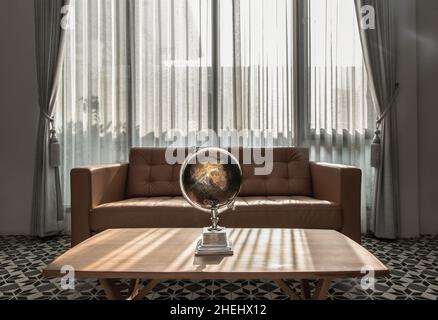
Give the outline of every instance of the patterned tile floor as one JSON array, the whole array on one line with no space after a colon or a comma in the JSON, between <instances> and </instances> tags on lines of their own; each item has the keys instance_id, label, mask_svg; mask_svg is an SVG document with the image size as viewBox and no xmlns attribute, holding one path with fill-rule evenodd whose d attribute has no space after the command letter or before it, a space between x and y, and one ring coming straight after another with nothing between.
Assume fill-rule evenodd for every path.
<instances>
[{"instance_id":1,"label":"patterned tile floor","mask_svg":"<svg viewBox=\"0 0 438 320\"><path fill-rule=\"evenodd\" d=\"M382 241L368 237L364 237L363 242L364 246L373 253L392 270L390 278L377 280L374 290L362 290L358 280L350 280L334 281L329 293L330 299L438 299L438 237L426 236L416 240ZM46 264L69 248L69 237L65 236L43 240L21 236L0 236L0 299L105 299L104 291L95 279L77 281L75 290L61 290L59 279L51 280L43 279L40 275L40 271ZM279 300L287 298L275 284L266 280L240 281L176 281L168 280L160 283L146 299L266 299ZM294 287L298 283L291 283Z\"/></svg>"}]
</instances>

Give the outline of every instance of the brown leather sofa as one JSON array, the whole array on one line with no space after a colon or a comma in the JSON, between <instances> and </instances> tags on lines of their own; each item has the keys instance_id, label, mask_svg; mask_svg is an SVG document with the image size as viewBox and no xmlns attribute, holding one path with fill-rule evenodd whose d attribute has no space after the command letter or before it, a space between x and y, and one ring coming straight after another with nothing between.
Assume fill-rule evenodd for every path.
<instances>
[{"instance_id":1,"label":"brown leather sofa","mask_svg":"<svg viewBox=\"0 0 438 320\"><path fill-rule=\"evenodd\" d=\"M220 224L227 227L239 227L258 228L265 227L331 229L337 230L360 243L360 203L361 171L356 168L332 164L309 162L308 150L297 148L274 148L273 153L273 172L267 176L255 176L254 171L255 164L242 164L243 179L241 191L236 201L236 211L227 211L221 216ZM191 207L182 196L179 184L179 175L180 165L169 165L165 160L165 148L133 148L130 153L129 164L104 165L75 168L71 172L72 245L76 245L94 234L110 228L163 227L204 227L210 224L209 215Z\"/></svg>"}]
</instances>

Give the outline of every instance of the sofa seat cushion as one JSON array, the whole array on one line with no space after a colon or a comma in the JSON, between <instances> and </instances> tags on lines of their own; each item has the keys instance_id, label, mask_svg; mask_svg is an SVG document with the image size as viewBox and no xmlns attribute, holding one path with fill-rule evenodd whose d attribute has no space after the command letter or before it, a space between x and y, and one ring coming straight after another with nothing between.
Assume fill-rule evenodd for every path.
<instances>
[{"instance_id":1,"label":"sofa seat cushion","mask_svg":"<svg viewBox=\"0 0 438 320\"><path fill-rule=\"evenodd\" d=\"M92 210L90 214L90 224L92 231L99 232L111 228L124 228L149 227L154 228L165 227L169 228L176 227L200 227L208 225L210 216L206 213L195 209L182 197L162 197L133 198L101 205Z\"/></svg>"},{"instance_id":2,"label":"sofa seat cushion","mask_svg":"<svg viewBox=\"0 0 438 320\"><path fill-rule=\"evenodd\" d=\"M226 211L221 217L220 225L228 227L269 228L315 228L340 230L342 226L342 213L340 207L335 203L302 196L259 196L255 197L241 197L236 199L236 211ZM192 207L181 197L150 197L148 198L133 198L101 205L92 210L90 214L90 223L92 231L99 232L109 228L162 227L202 227L210 225L209 215Z\"/></svg>"},{"instance_id":3,"label":"sofa seat cushion","mask_svg":"<svg viewBox=\"0 0 438 320\"><path fill-rule=\"evenodd\" d=\"M305 196L259 196L257 197L241 197L236 199L236 207L235 214L229 214L225 213L222 220L233 227L274 228L298 228L329 229L340 230L342 227L342 211L340 206L336 203L317 199Z\"/></svg>"}]
</instances>

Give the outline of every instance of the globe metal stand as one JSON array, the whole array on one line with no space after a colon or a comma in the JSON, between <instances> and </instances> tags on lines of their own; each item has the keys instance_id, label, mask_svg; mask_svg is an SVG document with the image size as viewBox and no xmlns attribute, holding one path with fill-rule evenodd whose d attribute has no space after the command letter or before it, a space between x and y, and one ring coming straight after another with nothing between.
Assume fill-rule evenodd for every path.
<instances>
[{"instance_id":1,"label":"globe metal stand","mask_svg":"<svg viewBox=\"0 0 438 320\"><path fill-rule=\"evenodd\" d=\"M226 228L218 226L219 217L219 213L217 209L211 209L211 216L212 226L203 228L202 238L198 242L196 246L195 255L199 256L206 255L233 255L232 243L227 238Z\"/></svg>"}]
</instances>

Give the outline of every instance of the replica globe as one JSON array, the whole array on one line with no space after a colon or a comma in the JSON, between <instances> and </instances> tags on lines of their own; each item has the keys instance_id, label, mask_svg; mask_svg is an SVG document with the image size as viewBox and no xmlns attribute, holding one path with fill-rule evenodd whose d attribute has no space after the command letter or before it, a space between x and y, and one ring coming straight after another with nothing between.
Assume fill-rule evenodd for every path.
<instances>
[{"instance_id":1,"label":"replica globe","mask_svg":"<svg viewBox=\"0 0 438 320\"><path fill-rule=\"evenodd\" d=\"M212 214L213 228L218 226L214 216L234 206L234 202L241 188L242 176L241 168L239 162L232 154L225 150L218 148L205 148L199 150L195 153L188 156L181 167L180 176L180 186L184 197L192 206L198 209Z\"/></svg>"}]
</instances>

